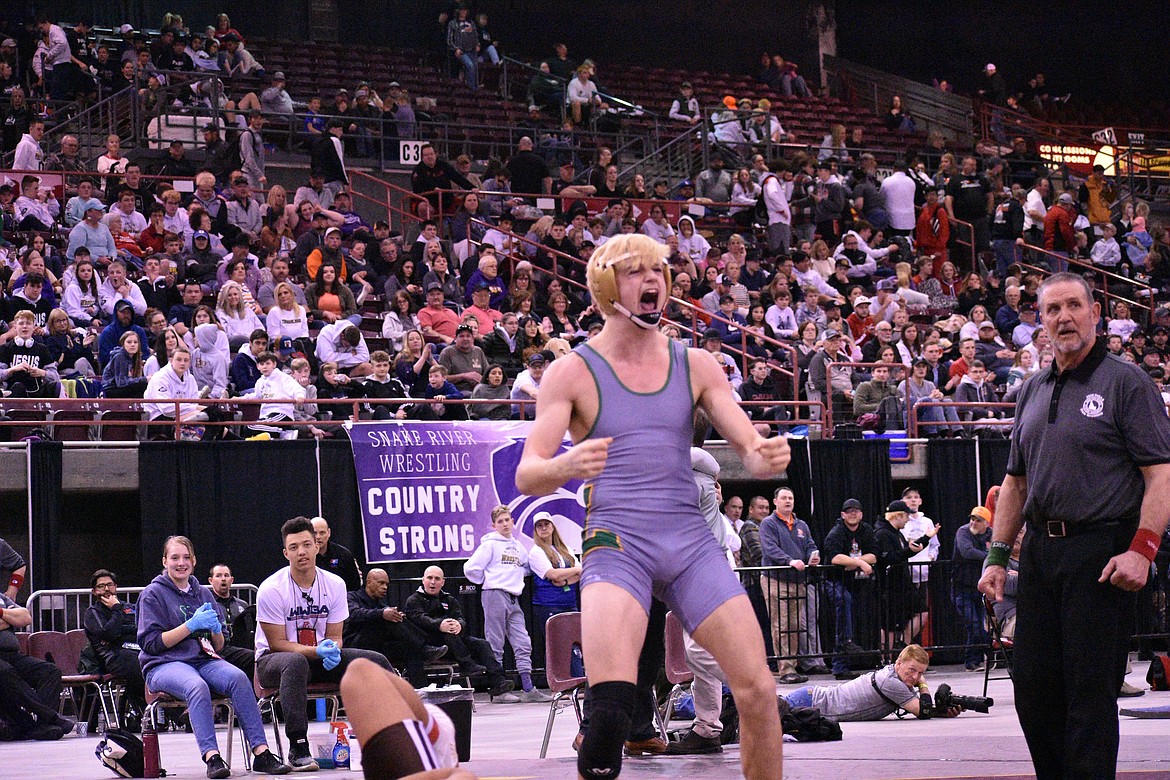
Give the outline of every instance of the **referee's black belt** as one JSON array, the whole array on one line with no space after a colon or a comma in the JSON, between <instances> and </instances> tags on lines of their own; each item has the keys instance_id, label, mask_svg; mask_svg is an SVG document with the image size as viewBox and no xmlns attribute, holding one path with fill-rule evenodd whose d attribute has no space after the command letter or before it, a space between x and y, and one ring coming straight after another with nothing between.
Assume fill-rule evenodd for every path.
<instances>
[{"instance_id":1,"label":"referee's black belt","mask_svg":"<svg viewBox=\"0 0 1170 780\"><path fill-rule=\"evenodd\" d=\"M1074 523L1057 520L1049 520L1036 524L1048 538L1062 538L1076 536L1090 533L1107 532L1128 525L1136 526L1139 520L1135 519L1115 519Z\"/></svg>"}]
</instances>

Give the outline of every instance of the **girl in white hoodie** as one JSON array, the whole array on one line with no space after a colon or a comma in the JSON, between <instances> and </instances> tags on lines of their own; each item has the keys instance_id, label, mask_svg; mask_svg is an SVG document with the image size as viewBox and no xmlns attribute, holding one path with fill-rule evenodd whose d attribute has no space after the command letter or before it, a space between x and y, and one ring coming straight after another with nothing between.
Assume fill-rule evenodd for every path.
<instances>
[{"instance_id":1,"label":"girl in white hoodie","mask_svg":"<svg viewBox=\"0 0 1170 780\"><path fill-rule=\"evenodd\" d=\"M512 645L517 669L521 678L522 690L519 696L508 694L495 698L496 702L548 702L550 697L534 687L531 671L531 641L526 629L524 616L519 599L524 587L524 580L529 571L528 552L523 544L513 536L513 519L507 506L499 505L491 513L493 531L483 536L480 545L464 565L464 574L472 582L481 586L481 600L484 612L485 636L491 646L497 661L502 663L505 639Z\"/></svg>"}]
</instances>

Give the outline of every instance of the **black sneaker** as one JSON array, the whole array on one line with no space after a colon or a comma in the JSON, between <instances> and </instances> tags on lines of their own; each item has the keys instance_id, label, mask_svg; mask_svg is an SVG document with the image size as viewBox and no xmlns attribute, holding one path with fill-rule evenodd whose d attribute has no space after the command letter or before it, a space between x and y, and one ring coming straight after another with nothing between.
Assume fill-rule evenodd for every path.
<instances>
[{"instance_id":1,"label":"black sneaker","mask_svg":"<svg viewBox=\"0 0 1170 780\"><path fill-rule=\"evenodd\" d=\"M798 672L805 675L824 675L831 674L831 671L829 667L823 664L815 664L802 668L798 666Z\"/></svg>"},{"instance_id":2,"label":"black sneaker","mask_svg":"<svg viewBox=\"0 0 1170 780\"><path fill-rule=\"evenodd\" d=\"M479 664L472 662L460 664L460 671L461 675L473 678L487 673L487 668Z\"/></svg>"},{"instance_id":3,"label":"black sneaker","mask_svg":"<svg viewBox=\"0 0 1170 780\"><path fill-rule=\"evenodd\" d=\"M269 750L265 750L264 752L254 755L252 763L252 772L273 775L282 775L287 774L292 771L290 767L282 762Z\"/></svg>"},{"instance_id":4,"label":"black sneaker","mask_svg":"<svg viewBox=\"0 0 1170 780\"><path fill-rule=\"evenodd\" d=\"M514 682L501 676L498 680L495 680L489 690L489 694L493 697L501 696L513 690L515 686Z\"/></svg>"},{"instance_id":5,"label":"black sneaker","mask_svg":"<svg viewBox=\"0 0 1170 780\"><path fill-rule=\"evenodd\" d=\"M221 755L217 753L206 759L205 762L207 766L206 775L208 778L217 779L228 778L230 775L230 770L226 763Z\"/></svg>"},{"instance_id":6,"label":"black sneaker","mask_svg":"<svg viewBox=\"0 0 1170 780\"><path fill-rule=\"evenodd\" d=\"M692 728L679 741L668 744L665 753L669 755L695 755L721 753L723 749L718 737L708 738L701 737Z\"/></svg>"},{"instance_id":7,"label":"black sneaker","mask_svg":"<svg viewBox=\"0 0 1170 780\"><path fill-rule=\"evenodd\" d=\"M851 680L856 679L861 676L862 672L852 671L842 671L844 672L835 673L834 678L838 680Z\"/></svg>"},{"instance_id":8,"label":"black sneaker","mask_svg":"<svg viewBox=\"0 0 1170 780\"><path fill-rule=\"evenodd\" d=\"M442 657L447 653L448 649L446 646L425 646L423 650L424 656L424 663L431 663Z\"/></svg>"},{"instance_id":9,"label":"black sneaker","mask_svg":"<svg viewBox=\"0 0 1170 780\"><path fill-rule=\"evenodd\" d=\"M26 732L22 738L26 738L41 741L53 741L60 740L67 732L60 727L55 725L35 725Z\"/></svg>"},{"instance_id":10,"label":"black sneaker","mask_svg":"<svg viewBox=\"0 0 1170 780\"><path fill-rule=\"evenodd\" d=\"M802 684L808 681L808 677L804 675L793 672L790 672L780 677L779 682L783 684Z\"/></svg>"},{"instance_id":11,"label":"black sneaker","mask_svg":"<svg viewBox=\"0 0 1170 780\"><path fill-rule=\"evenodd\" d=\"M319 767L318 763L312 758L307 740L300 740L291 745L289 750L287 763L293 772L300 772L317 771Z\"/></svg>"}]
</instances>

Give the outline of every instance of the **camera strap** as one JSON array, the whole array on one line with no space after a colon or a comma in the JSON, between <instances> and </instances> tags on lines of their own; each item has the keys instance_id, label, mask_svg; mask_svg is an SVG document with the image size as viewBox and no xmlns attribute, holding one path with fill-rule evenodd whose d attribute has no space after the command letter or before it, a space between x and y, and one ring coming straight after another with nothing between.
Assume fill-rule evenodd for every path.
<instances>
[{"instance_id":1,"label":"camera strap","mask_svg":"<svg viewBox=\"0 0 1170 780\"><path fill-rule=\"evenodd\" d=\"M876 693L888 704L894 708L894 714L898 719L902 719L907 716L909 712L889 698L880 688L876 680L876 670L869 675L870 683Z\"/></svg>"}]
</instances>

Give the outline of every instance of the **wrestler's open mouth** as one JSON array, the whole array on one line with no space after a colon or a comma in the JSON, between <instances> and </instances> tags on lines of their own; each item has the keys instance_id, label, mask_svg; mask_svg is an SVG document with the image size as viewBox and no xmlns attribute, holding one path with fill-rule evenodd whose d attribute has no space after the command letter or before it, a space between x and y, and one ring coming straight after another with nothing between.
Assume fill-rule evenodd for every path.
<instances>
[{"instance_id":1,"label":"wrestler's open mouth","mask_svg":"<svg viewBox=\"0 0 1170 780\"><path fill-rule=\"evenodd\" d=\"M659 293L656 291L646 291L641 296L639 300L639 305L642 310L647 311L653 311L657 310L659 303Z\"/></svg>"}]
</instances>

